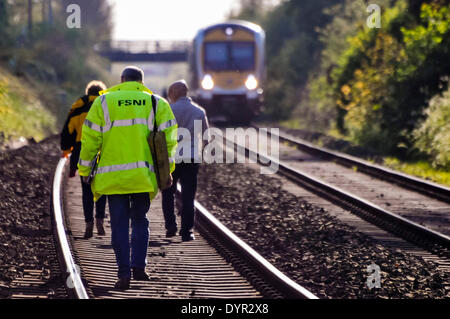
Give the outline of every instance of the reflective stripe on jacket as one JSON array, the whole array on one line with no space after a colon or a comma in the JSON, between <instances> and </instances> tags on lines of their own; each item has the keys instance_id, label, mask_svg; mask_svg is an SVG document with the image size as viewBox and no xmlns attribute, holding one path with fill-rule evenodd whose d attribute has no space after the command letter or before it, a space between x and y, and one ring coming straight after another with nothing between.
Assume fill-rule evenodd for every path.
<instances>
[{"instance_id":1,"label":"reflective stripe on jacket","mask_svg":"<svg viewBox=\"0 0 450 319\"><path fill-rule=\"evenodd\" d=\"M176 151L177 143L177 125L172 111L167 101L155 95L157 103L155 116L152 109L151 91L142 84L137 82L125 82L100 93L100 97L95 100L87 116L83 126L81 155L78 166L80 176L86 176L90 175L91 163L100 150L100 158L97 173L92 184L92 189L95 201L102 195L141 193L149 192L152 200L156 195L158 190L152 159L147 139L156 119L158 129L165 132L169 156L171 160L170 171L174 172L175 164L173 159Z\"/></svg>"}]
</instances>

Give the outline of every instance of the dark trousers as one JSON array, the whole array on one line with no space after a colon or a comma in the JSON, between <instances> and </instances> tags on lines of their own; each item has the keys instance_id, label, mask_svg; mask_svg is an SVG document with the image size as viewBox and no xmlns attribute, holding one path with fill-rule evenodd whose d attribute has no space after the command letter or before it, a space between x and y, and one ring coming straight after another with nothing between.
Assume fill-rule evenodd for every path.
<instances>
[{"instance_id":1,"label":"dark trousers","mask_svg":"<svg viewBox=\"0 0 450 319\"><path fill-rule=\"evenodd\" d=\"M137 194L108 195L109 208L111 223L111 241L115 254L118 267L118 278L131 278L131 268L145 269L147 261L147 253L149 237L149 222L146 215L150 207L150 198L149 193L141 193ZM130 219L131 221L131 240L130 242L129 229Z\"/></svg>"},{"instance_id":2,"label":"dark trousers","mask_svg":"<svg viewBox=\"0 0 450 319\"><path fill-rule=\"evenodd\" d=\"M162 192L162 205L165 221L165 226L167 230L172 230L177 229L176 220L174 210L174 195L176 191L176 186L179 179L182 191L181 229L180 232L181 235L190 233L194 225L194 202L197 186L197 176L199 167L199 163L178 163L172 175L173 177L173 185L169 188L163 191Z\"/></svg>"},{"instance_id":3,"label":"dark trousers","mask_svg":"<svg viewBox=\"0 0 450 319\"><path fill-rule=\"evenodd\" d=\"M79 160L81 148L81 142L77 142L73 147L73 149L70 158L70 171L73 172L74 175L78 168L77 167Z\"/></svg>"},{"instance_id":4,"label":"dark trousers","mask_svg":"<svg viewBox=\"0 0 450 319\"><path fill-rule=\"evenodd\" d=\"M93 222L94 218L93 214L94 206L94 201L93 194L91 189L91 185L81 182L82 188L82 193L83 209L85 218L85 222ZM102 196L95 204L96 209L96 213L95 218L100 219L104 219L105 217L106 196Z\"/></svg>"}]
</instances>

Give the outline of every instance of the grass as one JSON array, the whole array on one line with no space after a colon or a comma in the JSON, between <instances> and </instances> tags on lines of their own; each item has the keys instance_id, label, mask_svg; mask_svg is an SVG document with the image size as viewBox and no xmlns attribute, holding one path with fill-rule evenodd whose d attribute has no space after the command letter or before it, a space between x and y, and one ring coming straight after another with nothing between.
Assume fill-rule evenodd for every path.
<instances>
[{"instance_id":1,"label":"grass","mask_svg":"<svg viewBox=\"0 0 450 319\"><path fill-rule=\"evenodd\" d=\"M402 161L397 158L393 157L383 157L383 165L395 170L397 170L410 175L425 179L443 185L450 186L450 172L447 170L433 167L431 163L427 161L423 160L409 161ZM350 138L346 136L341 134L337 129L327 131L329 135L335 138L345 140L351 142Z\"/></svg>"},{"instance_id":2,"label":"grass","mask_svg":"<svg viewBox=\"0 0 450 319\"><path fill-rule=\"evenodd\" d=\"M306 125L303 124L299 119L295 118L290 118L290 119L282 121L278 124L282 127L284 127L290 129L306 129Z\"/></svg>"},{"instance_id":3,"label":"grass","mask_svg":"<svg viewBox=\"0 0 450 319\"><path fill-rule=\"evenodd\" d=\"M0 135L3 135L4 141L0 142L5 142L23 137L28 138L33 138L38 142L50 134L55 132L56 122L55 116L46 109L40 101L39 94L27 83L14 76L5 69L0 66Z\"/></svg>"},{"instance_id":4,"label":"grass","mask_svg":"<svg viewBox=\"0 0 450 319\"><path fill-rule=\"evenodd\" d=\"M450 172L446 170L435 168L428 162L426 161L402 162L396 158L390 157L384 158L384 165L411 175L423 178L443 185L450 186Z\"/></svg>"}]
</instances>

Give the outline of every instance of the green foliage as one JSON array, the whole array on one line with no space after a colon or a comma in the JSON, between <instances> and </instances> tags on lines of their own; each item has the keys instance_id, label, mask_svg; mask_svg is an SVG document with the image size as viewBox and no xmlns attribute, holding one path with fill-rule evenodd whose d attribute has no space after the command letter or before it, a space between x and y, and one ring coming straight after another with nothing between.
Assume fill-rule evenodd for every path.
<instances>
[{"instance_id":1,"label":"green foliage","mask_svg":"<svg viewBox=\"0 0 450 319\"><path fill-rule=\"evenodd\" d=\"M399 77L409 78L411 75L415 75L423 68L433 68L433 64L429 57L435 58L437 54L447 55L442 58L448 57L448 51L441 52L443 48L448 49L448 37L450 34L450 7L440 7L436 5L423 4L420 16L422 24L412 29L402 27L401 30L404 36L404 40L406 53L409 59L407 64L402 66L399 71ZM431 65L428 65L429 61Z\"/></svg>"},{"instance_id":2,"label":"green foliage","mask_svg":"<svg viewBox=\"0 0 450 319\"><path fill-rule=\"evenodd\" d=\"M252 22L259 24L265 19L266 15L272 7L270 0L240 0L240 4L239 9L237 13L231 12L229 19L237 19L244 20Z\"/></svg>"},{"instance_id":3,"label":"green foliage","mask_svg":"<svg viewBox=\"0 0 450 319\"><path fill-rule=\"evenodd\" d=\"M344 125L348 133L356 142L373 147L384 152L394 152L398 154L405 154L413 149L411 133L422 116L422 111L429 99L447 87L447 77L450 72L450 63L448 56L450 46L449 7L436 4L422 4L419 23L415 24L406 9L406 2L398 1L395 7L386 11L382 20L385 26L381 29L365 30L350 40L351 47L344 54L339 67L335 74L335 91L338 106L345 110Z\"/></svg>"},{"instance_id":4,"label":"green foliage","mask_svg":"<svg viewBox=\"0 0 450 319\"><path fill-rule=\"evenodd\" d=\"M384 124L384 116L389 110L385 109L391 105L390 95L391 93L391 76L395 71L396 66L404 57L401 46L391 35L379 31L376 37L374 46L365 52L371 59L362 61L360 67L354 73L352 79L341 87L338 105L347 111L345 118L345 126L350 137L359 144L368 146L378 150L389 149L395 146L397 142L396 133Z\"/></svg>"},{"instance_id":5,"label":"green foliage","mask_svg":"<svg viewBox=\"0 0 450 319\"><path fill-rule=\"evenodd\" d=\"M50 133L54 132L55 128L55 117L44 107L34 89L28 85L20 81L6 70L0 67L0 134L2 138L11 139L15 139L20 137L33 138L40 140Z\"/></svg>"},{"instance_id":6,"label":"green foliage","mask_svg":"<svg viewBox=\"0 0 450 319\"><path fill-rule=\"evenodd\" d=\"M9 18L10 12L8 2L8 0L0 0L0 56L0 61L3 60L7 50L7 46L11 45L12 39L11 33L9 32L10 30L10 23Z\"/></svg>"},{"instance_id":7,"label":"green foliage","mask_svg":"<svg viewBox=\"0 0 450 319\"><path fill-rule=\"evenodd\" d=\"M407 174L434 181L434 182L445 185L450 186L450 173L447 169L439 167L434 167L427 161L423 160L409 161L405 162L393 157L384 158L384 162L383 164L393 169L402 171Z\"/></svg>"},{"instance_id":8,"label":"green foliage","mask_svg":"<svg viewBox=\"0 0 450 319\"><path fill-rule=\"evenodd\" d=\"M326 75L322 75L311 79L307 86L307 96L304 97L296 107L293 113L294 117L301 122L303 127L306 129L318 132L324 131L324 128L330 128L332 125L334 120L337 116L335 107L329 107L334 104L333 94Z\"/></svg>"},{"instance_id":9,"label":"green foliage","mask_svg":"<svg viewBox=\"0 0 450 319\"><path fill-rule=\"evenodd\" d=\"M320 40L319 30L330 22L331 17L323 11L334 3L325 0L309 1L290 0L283 2L268 15L263 24L266 31L267 39L268 81L265 92L266 106L266 113L272 119L284 119L288 118L306 93L306 85L310 77L310 73L315 71L319 65L323 44Z\"/></svg>"},{"instance_id":10,"label":"green foliage","mask_svg":"<svg viewBox=\"0 0 450 319\"><path fill-rule=\"evenodd\" d=\"M324 13L332 19L330 23L319 29L320 40L323 45L323 50L321 51L320 66L315 72L311 73L306 86L306 93L297 105L294 111L294 116L304 123L303 127L323 132L334 129L336 121L343 109L336 107L336 102L335 89L337 80L335 75L340 63L350 57L349 63L354 63L353 70L346 69L351 75L359 64L355 62L362 58L362 54L360 49L362 41L374 41L369 37L362 39L349 50L349 39L356 36L359 32L363 34L366 27L367 12L366 12L367 4L363 1L346 0L346 1L324 9ZM376 2L384 8L389 5L390 0L383 0ZM341 123L338 127L344 127Z\"/></svg>"},{"instance_id":11,"label":"green foliage","mask_svg":"<svg viewBox=\"0 0 450 319\"><path fill-rule=\"evenodd\" d=\"M3 119L0 124L0 132L10 136L17 125L17 131L28 136L30 132L20 129L26 121L19 122L21 113L15 110L21 110L22 116L31 117L41 123L45 129L32 130L39 135L48 128L48 121L52 122L53 117L58 119L58 126L62 126L62 122L73 99L83 94L87 83L94 79L102 80L108 83L108 74L109 64L94 51L94 46L98 43L109 39L111 31L111 4L106 0L87 0L61 1L49 0L31 1L32 6L30 11L29 0L0 0L0 63L4 66L21 81L23 85L29 88L28 96L32 95L37 101L25 100L12 91L3 96ZM66 20L69 15L66 10L67 5L72 3L79 4L81 8L81 29L69 29L66 24ZM39 110L43 106L54 114L46 122L45 118L49 113ZM24 102L24 109L16 107ZM29 25L30 12L33 24Z\"/></svg>"},{"instance_id":12,"label":"green foliage","mask_svg":"<svg viewBox=\"0 0 450 319\"><path fill-rule=\"evenodd\" d=\"M426 116L426 120L414 131L414 135L418 149L427 154L432 160L433 165L436 167L441 167L450 170L450 88L442 96L438 95L432 98L425 112Z\"/></svg>"},{"instance_id":13,"label":"green foliage","mask_svg":"<svg viewBox=\"0 0 450 319\"><path fill-rule=\"evenodd\" d=\"M60 86L72 96L80 95L84 90L86 83L95 78L105 80L105 76L108 65L106 61L102 61L93 48L98 43L109 39L111 31L111 5L105 0L51 1L52 6L50 11L48 6L49 0L33 2L33 21L32 34L28 34L28 0L19 0L12 2L7 2L9 25L6 32L14 39L14 43L9 46L6 58L13 72L19 75L30 75L37 80ZM81 18L82 24L80 29L69 29L66 25L67 13L66 8L69 3L79 4L81 8Z\"/></svg>"},{"instance_id":14,"label":"green foliage","mask_svg":"<svg viewBox=\"0 0 450 319\"><path fill-rule=\"evenodd\" d=\"M434 166L449 169L450 146L449 107L450 93L441 94L447 89L450 78L450 0L380 0L376 2L382 9L381 28L369 29L366 23L368 16L366 9L370 1L357 0L327 1L310 1L288 0L281 3L262 18L258 16L267 34L267 82L265 86L266 110L269 120L286 119L284 123L316 131L337 133L365 147L402 158L406 157L423 159L422 155L428 155ZM445 182L446 177L438 170L417 161L395 167Z\"/></svg>"},{"instance_id":15,"label":"green foliage","mask_svg":"<svg viewBox=\"0 0 450 319\"><path fill-rule=\"evenodd\" d=\"M8 27L9 23L8 18L7 5L7 1L5 0L0 0L0 47L3 43L4 45L4 39L7 35L7 33L6 31Z\"/></svg>"},{"instance_id":16,"label":"green foliage","mask_svg":"<svg viewBox=\"0 0 450 319\"><path fill-rule=\"evenodd\" d=\"M366 4L362 1L346 0L345 2L335 5L324 10L325 13L332 18L331 22L324 27L320 29L320 41L323 43L324 47L321 53L321 69L326 70L330 67L335 66L343 53L348 48L348 44L346 40L350 37L355 36L357 32L364 29L364 24L367 17L366 10Z\"/></svg>"}]
</instances>

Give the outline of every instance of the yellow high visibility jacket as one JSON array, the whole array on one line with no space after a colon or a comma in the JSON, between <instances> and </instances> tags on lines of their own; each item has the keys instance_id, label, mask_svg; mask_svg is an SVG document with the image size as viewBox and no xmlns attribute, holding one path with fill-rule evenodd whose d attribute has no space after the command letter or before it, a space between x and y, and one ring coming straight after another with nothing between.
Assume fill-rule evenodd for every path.
<instances>
[{"instance_id":1,"label":"yellow high visibility jacket","mask_svg":"<svg viewBox=\"0 0 450 319\"><path fill-rule=\"evenodd\" d=\"M89 176L92 163L98 152L100 152L97 173L91 185L95 201L103 195L142 193L149 192L151 200L156 196L158 188L151 154L147 139L155 121L159 131L165 132L170 164L170 173L175 169L175 162L174 158L177 146L177 126L175 118L168 102L159 96L154 95L157 102L155 115L152 108L151 91L142 84L137 82L125 82L100 93L100 97L95 100L85 120L82 131L82 145L78 167L80 176Z\"/></svg>"}]
</instances>

